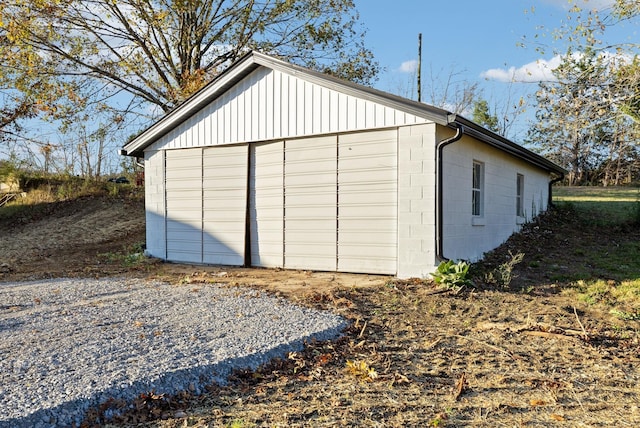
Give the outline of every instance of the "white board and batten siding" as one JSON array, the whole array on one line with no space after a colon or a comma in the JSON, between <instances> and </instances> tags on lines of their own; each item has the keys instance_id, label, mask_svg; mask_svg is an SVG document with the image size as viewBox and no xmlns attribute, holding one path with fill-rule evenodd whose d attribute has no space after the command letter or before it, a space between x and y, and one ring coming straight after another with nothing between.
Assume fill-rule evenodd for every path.
<instances>
[{"instance_id":1,"label":"white board and batten siding","mask_svg":"<svg viewBox=\"0 0 640 428\"><path fill-rule=\"evenodd\" d=\"M279 140L290 138L385 128L422 123L428 123L426 119L371 101L337 91L277 70L259 67L226 92L154 143L147 150L160 150Z\"/></svg>"}]
</instances>

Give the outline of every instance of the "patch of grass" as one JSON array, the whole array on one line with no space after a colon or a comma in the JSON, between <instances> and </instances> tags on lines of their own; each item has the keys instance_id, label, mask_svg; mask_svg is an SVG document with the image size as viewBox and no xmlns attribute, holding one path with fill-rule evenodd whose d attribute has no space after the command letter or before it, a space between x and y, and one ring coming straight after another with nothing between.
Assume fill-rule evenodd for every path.
<instances>
[{"instance_id":1,"label":"patch of grass","mask_svg":"<svg viewBox=\"0 0 640 428\"><path fill-rule=\"evenodd\" d=\"M144 263L146 259L144 252L144 243L140 242L133 245L128 248L126 248L121 252L112 252L100 254L100 257L104 258L110 263L120 263L123 267L130 268L138 266Z\"/></svg>"},{"instance_id":2,"label":"patch of grass","mask_svg":"<svg viewBox=\"0 0 640 428\"><path fill-rule=\"evenodd\" d=\"M579 299L589 304L602 304L611 307L611 312L622 319L635 319L640 313L640 279L628 281L618 282L611 280L594 279L596 280L581 280L576 282L574 288L570 293L575 293Z\"/></svg>"},{"instance_id":3,"label":"patch of grass","mask_svg":"<svg viewBox=\"0 0 640 428\"><path fill-rule=\"evenodd\" d=\"M579 220L584 224L594 226L604 226L617 225L623 223L637 223L640 219L640 188L630 187L555 187L553 191L554 195L554 200L559 206L568 208L575 211Z\"/></svg>"}]
</instances>

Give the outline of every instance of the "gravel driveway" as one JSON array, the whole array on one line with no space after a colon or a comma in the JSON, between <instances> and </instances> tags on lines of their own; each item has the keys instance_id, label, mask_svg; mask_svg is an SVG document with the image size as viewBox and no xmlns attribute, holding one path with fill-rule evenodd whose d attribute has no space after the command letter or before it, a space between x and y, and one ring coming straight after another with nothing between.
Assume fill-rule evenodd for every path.
<instances>
[{"instance_id":1,"label":"gravel driveway","mask_svg":"<svg viewBox=\"0 0 640 428\"><path fill-rule=\"evenodd\" d=\"M304 342L312 338L323 340L335 338L346 325L343 319L333 314L300 307L254 290L200 284L179 286L159 282L125 278L102 279L63 279L16 283L0 283L0 428L68 426L81 421L86 410L111 398L130 400L145 392L172 394L182 390L202 391L203 386L214 381L222 383L234 368L254 368L271 359L302 348Z\"/></svg>"}]
</instances>

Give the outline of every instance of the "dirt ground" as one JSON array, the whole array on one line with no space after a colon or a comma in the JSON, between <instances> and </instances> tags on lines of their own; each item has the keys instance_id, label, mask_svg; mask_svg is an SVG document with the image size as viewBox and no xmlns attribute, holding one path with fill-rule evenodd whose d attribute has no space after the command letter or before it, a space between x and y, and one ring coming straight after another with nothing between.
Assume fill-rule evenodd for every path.
<instances>
[{"instance_id":1,"label":"dirt ground","mask_svg":"<svg viewBox=\"0 0 640 428\"><path fill-rule=\"evenodd\" d=\"M134 402L136 409L111 422L104 419L104 410L128 404L111 402L87 415L86 425L185 427L294 427L373 426L406 427L442 426L507 427L531 426L602 427L640 427L640 321L615 318L605 305L587 304L569 292L572 266L589 267L585 254L625 242L640 242L638 229L604 229L577 227L571 215L554 214L531 226L475 267L476 288L468 287L457 293L437 288L431 281L400 281L381 276L277 270L190 266L147 261L132 263L126 254L144 239L144 207L139 198L92 197L46 207L40 214L18 219L0 221L0 282L54 276L97 276L121 274L159 278L196 288L218 283L259 287L303 305L335 311L352 321L343 338L332 343L310 343L304 352L292 354L255 372L237 372L227 386L212 385L206 395L194 397L187 391L173 398L146 394ZM509 258L509 252L525 252L525 259L513 269L514 278L508 287L494 287L477 279ZM569 251L581 245L586 251Z\"/></svg>"}]
</instances>

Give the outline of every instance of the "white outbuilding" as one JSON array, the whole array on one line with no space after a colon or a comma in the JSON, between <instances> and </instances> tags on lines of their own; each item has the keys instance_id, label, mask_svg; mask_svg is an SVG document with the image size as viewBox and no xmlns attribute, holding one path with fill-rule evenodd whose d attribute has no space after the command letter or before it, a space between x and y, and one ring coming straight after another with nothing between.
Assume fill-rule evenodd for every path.
<instances>
[{"instance_id":1,"label":"white outbuilding","mask_svg":"<svg viewBox=\"0 0 640 428\"><path fill-rule=\"evenodd\" d=\"M475 261L502 243L523 224L547 209L550 203L552 182L561 178L565 171L550 161L458 115L433 107L336 78L251 51L217 78L123 147L122 154L144 159L147 233L147 251L151 256L174 262L387 274L404 278L428 276L443 259Z\"/></svg>"}]
</instances>

